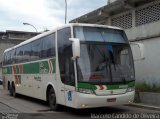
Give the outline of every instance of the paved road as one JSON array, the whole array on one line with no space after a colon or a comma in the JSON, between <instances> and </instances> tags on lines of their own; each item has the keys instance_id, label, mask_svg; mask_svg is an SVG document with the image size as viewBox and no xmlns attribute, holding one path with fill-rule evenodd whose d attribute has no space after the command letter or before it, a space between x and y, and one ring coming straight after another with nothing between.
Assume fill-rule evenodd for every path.
<instances>
[{"instance_id":1,"label":"paved road","mask_svg":"<svg viewBox=\"0 0 160 119\"><path fill-rule=\"evenodd\" d=\"M81 110L75 110L70 108L64 107L58 112L50 111L50 110L46 102L20 95L17 97L16 98L9 96L7 91L2 89L2 87L0 87L0 108L1 116L7 116L8 113L10 113L9 117L10 116L16 117L19 119L48 119L53 118L51 119L68 118L72 119L79 118L79 119L82 118L86 119L93 118L97 118L99 117L95 117L100 115L102 116L106 115L109 119L109 116L116 114L125 114L126 117L127 115L128 114L134 114L155 113L159 113L160 115L160 111L153 110L142 108L133 107L127 106L117 106L102 108L89 109ZM13 114L13 115L10 114L14 113Z\"/></svg>"}]
</instances>

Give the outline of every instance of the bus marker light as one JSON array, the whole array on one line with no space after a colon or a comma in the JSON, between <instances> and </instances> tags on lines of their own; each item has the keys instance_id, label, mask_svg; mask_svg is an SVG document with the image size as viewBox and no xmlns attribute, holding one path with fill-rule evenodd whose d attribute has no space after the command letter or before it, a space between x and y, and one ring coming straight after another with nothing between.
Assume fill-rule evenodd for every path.
<instances>
[{"instance_id":1,"label":"bus marker light","mask_svg":"<svg viewBox=\"0 0 160 119\"><path fill-rule=\"evenodd\" d=\"M83 107L87 107L87 105L85 104L80 105Z\"/></svg>"}]
</instances>

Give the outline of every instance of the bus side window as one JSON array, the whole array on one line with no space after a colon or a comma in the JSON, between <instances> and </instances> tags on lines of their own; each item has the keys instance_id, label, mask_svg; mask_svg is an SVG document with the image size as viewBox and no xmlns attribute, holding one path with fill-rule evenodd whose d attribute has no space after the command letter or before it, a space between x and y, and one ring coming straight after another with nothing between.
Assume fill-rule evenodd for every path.
<instances>
[{"instance_id":1,"label":"bus side window","mask_svg":"<svg viewBox=\"0 0 160 119\"><path fill-rule=\"evenodd\" d=\"M30 56L31 58L31 47L30 43L23 46L23 56L22 60L25 62L27 62L31 60Z\"/></svg>"},{"instance_id":2,"label":"bus side window","mask_svg":"<svg viewBox=\"0 0 160 119\"><path fill-rule=\"evenodd\" d=\"M6 52L5 61L5 65L8 65L8 52Z\"/></svg>"},{"instance_id":3,"label":"bus side window","mask_svg":"<svg viewBox=\"0 0 160 119\"><path fill-rule=\"evenodd\" d=\"M8 65L11 64L11 51L8 51L8 52L7 56L8 54L7 59L7 63Z\"/></svg>"},{"instance_id":4,"label":"bus side window","mask_svg":"<svg viewBox=\"0 0 160 119\"><path fill-rule=\"evenodd\" d=\"M9 51L9 62L7 63L11 64L14 64L15 63L15 59L16 51L14 48L13 50Z\"/></svg>"},{"instance_id":5,"label":"bus side window","mask_svg":"<svg viewBox=\"0 0 160 119\"><path fill-rule=\"evenodd\" d=\"M55 56L55 34L52 34L50 35L43 38L42 37L43 44L42 42L43 45L41 53L41 58L48 58L54 56Z\"/></svg>"},{"instance_id":6,"label":"bus side window","mask_svg":"<svg viewBox=\"0 0 160 119\"><path fill-rule=\"evenodd\" d=\"M50 55L51 56L55 56L55 33L51 35L51 41L50 42L51 46L49 50L48 51Z\"/></svg>"},{"instance_id":7,"label":"bus side window","mask_svg":"<svg viewBox=\"0 0 160 119\"><path fill-rule=\"evenodd\" d=\"M31 60L39 60L41 57L41 50L43 45L42 44L42 39L40 39L33 41L31 44Z\"/></svg>"},{"instance_id":8,"label":"bus side window","mask_svg":"<svg viewBox=\"0 0 160 119\"><path fill-rule=\"evenodd\" d=\"M59 30L57 35L58 47L59 66L60 70L61 79L64 84L74 86L75 84L75 76L74 71L73 60L71 60L72 55L73 57L72 48L72 42L68 40L71 36L71 32L70 28L66 28Z\"/></svg>"},{"instance_id":9,"label":"bus side window","mask_svg":"<svg viewBox=\"0 0 160 119\"><path fill-rule=\"evenodd\" d=\"M3 55L3 65L6 65L6 51Z\"/></svg>"},{"instance_id":10,"label":"bus side window","mask_svg":"<svg viewBox=\"0 0 160 119\"><path fill-rule=\"evenodd\" d=\"M22 62L23 50L23 46L19 47L16 49L16 55L15 62L18 63Z\"/></svg>"},{"instance_id":11,"label":"bus side window","mask_svg":"<svg viewBox=\"0 0 160 119\"><path fill-rule=\"evenodd\" d=\"M15 50L12 50L10 56L10 64L14 64L15 62Z\"/></svg>"}]
</instances>

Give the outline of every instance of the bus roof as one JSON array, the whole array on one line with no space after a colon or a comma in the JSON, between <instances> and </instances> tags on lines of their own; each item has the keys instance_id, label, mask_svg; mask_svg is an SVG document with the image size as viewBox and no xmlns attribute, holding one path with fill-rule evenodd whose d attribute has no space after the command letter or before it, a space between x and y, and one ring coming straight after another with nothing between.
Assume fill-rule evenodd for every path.
<instances>
[{"instance_id":1,"label":"bus roof","mask_svg":"<svg viewBox=\"0 0 160 119\"><path fill-rule=\"evenodd\" d=\"M25 41L24 41L17 45L12 47L5 50L4 53L13 49L15 49L21 46L33 41L45 36L53 33L57 30L58 30L62 29L66 27L77 26L81 26L96 27L107 28L111 29L124 30L118 27L110 26L106 25L92 24L78 23L69 23L71 24L64 25L61 27L57 27L56 29L46 32L43 33L29 39Z\"/></svg>"}]
</instances>

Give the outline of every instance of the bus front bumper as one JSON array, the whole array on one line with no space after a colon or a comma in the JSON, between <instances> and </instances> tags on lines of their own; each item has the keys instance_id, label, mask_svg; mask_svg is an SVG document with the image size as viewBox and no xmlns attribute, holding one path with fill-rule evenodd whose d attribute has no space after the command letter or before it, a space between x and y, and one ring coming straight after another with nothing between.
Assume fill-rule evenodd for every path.
<instances>
[{"instance_id":1,"label":"bus front bumper","mask_svg":"<svg viewBox=\"0 0 160 119\"><path fill-rule=\"evenodd\" d=\"M100 107L104 107L118 105L128 104L132 102L133 102L135 93L135 91L131 91L133 92L128 92L124 94L116 95L100 96L89 94L77 93L77 97L76 95L77 98L75 102L75 107L73 108L89 108Z\"/></svg>"}]
</instances>

